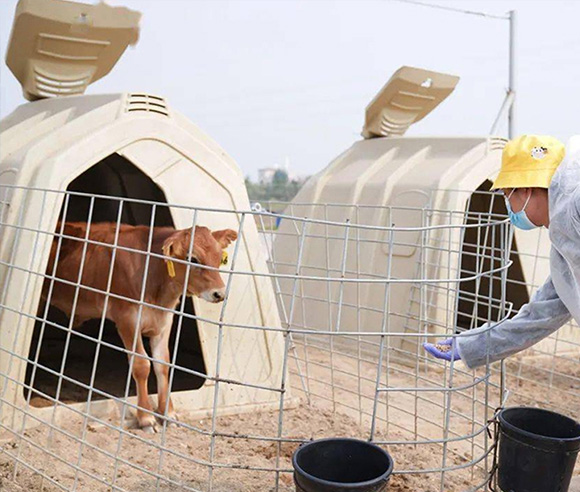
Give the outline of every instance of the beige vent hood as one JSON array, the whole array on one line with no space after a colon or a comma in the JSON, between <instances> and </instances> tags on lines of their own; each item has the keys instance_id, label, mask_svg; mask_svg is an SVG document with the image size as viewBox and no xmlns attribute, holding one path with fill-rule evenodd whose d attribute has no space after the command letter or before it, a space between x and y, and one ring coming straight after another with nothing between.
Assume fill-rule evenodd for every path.
<instances>
[{"instance_id":1,"label":"beige vent hood","mask_svg":"<svg viewBox=\"0 0 580 492\"><path fill-rule=\"evenodd\" d=\"M369 138L395 136L402 136L412 124L422 119L450 95L459 81L459 77L451 75L410 67L402 67L397 70L386 84L366 108L365 123L362 133L363 138Z\"/></svg>"},{"instance_id":2,"label":"beige vent hood","mask_svg":"<svg viewBox=\"0 0 580 492\"><path fill-rule=\"evenodd\" d=\"M128 46L138 42L140 13L123 7L112 7L102 2L95 5L59 0L19 0L6 58L7 65L23 87L24 96L29 100L83 94L89 84L105 76L117 62Z\"/></svg>"}]
</instances>

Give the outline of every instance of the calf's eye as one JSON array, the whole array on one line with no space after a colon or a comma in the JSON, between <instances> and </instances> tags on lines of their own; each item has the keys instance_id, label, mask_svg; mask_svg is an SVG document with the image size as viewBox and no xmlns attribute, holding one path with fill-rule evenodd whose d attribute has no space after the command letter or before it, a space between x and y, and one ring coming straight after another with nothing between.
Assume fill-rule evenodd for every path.
<instances>
[{"instance_id":1,"label":"calf's eye","mask_svg":"<svg viewBox=\"0 0 580 492\"><path fill-rule=\"evenodd\" d=\"M188 258L188 261L193 264L200 264L200 263L197 257L193 256L192 256Z\"/></svg>"}]
</instances>

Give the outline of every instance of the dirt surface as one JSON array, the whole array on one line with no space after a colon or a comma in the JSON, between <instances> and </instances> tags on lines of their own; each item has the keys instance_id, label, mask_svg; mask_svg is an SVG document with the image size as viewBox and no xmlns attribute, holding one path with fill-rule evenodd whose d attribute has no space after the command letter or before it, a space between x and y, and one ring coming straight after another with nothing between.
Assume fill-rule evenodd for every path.
<instances>
[{"instance_id":1,"label":"dirt surface","mask_svg":"<svg viewBox=\"0 0 580 492\"><path fill-rule=\"evenodd\" d=\"M112 415L101 423L90 419L85 427L82 417L70 411L51 433L48 425L42 425L25 432L22 438L9 436L0 455L0 490L9 492L41 490L42 482L46 491L73 490L86 491L106 491L114 481L119 490L142 492L156 490L158 475L160 491L207 490L210 468L206 465L213 460L213 492L267 492L276 490L276 469L280 470L278 491L294 491L291 470L291 455L303 440L333 436L345 436L366 439L370 438L377 365L372 358L361 360L351 356L342 356L311 347L297 351L297 358L308 361L308 373L302 372L303 380L298 377L297 367L293 368L292 382L293 398L300 402L283 413L282 441L277 464L279 412L250 413L216 418L216 436L212 459L211 420L190 420L183 409L179 409L182 426L167 428L165 432L149 435L135 429L123 434L118 428L120 415ZM389 484L389 492L437 492L443 479L445 492L465 491L482 482L485 476L483 461L478 466L469 466L483 456L488 441L485 432L477 432L492 413L499 396L497 389L489 388L487 413L482 385L452 394L449 416L444 413L446 393L439 391L449 374L443 366L409 367L392 363L381 377L381 386L398 390L384 393L378 404L373 437L393 455L396 473ZM545 394L542 363L534 364L535 373L510 381L519 391L509 400L511 405L530 402L536 393ZM580 408L580 400L574 398L579 388L569 378L551 378L550 403L557 408ZM459 371L454 374L454 386L467 385L475 381L473 375ZM576 366L560 366L559 372L575 375ZM44 478L22 464L16 465L19 460L43 472L49 478ZM442 475L437 469L443 466L460 468ZM422 392L406 390L400 388L424 388L438 390ZM301 389L304 384L310 389L309 402ZM440 442L447 437L454 439L446 445ZM84 430L84 445L79 444Z\"/></svg>"},{"instance_id":2,"label":"dirt surface","mask_svg":"<svg viewBox=\"0 0 580 492\"><path fill-rule=\"evenodd\" d=\"M234 463L241 467L249 466L276 469L276 442L254 441L243 437L244 435L274 433L277 422L277 413L253 413L219 418L217 425L221 432L231 435L216 438L215 461L219 463ZM15 439L6 445L7 451L44 471L67 488L71 488L75 480L74 464L78 464L79 444L55 431L50 449L59 459L50 456L42 450ZM86 440L100 451L85 447L80 465L85 472L78 475L78 489L90 491L108 490L106 485L90 478L89 473L110 482L114 475L115 460L103 454L107 452L114 456L119 442L119 433L102 425L89 424ZM347 416L302 405L285 413L288 437L309 435L314 437L362 435L362 430L354 420ZM276 474L271 471L222 470L216 469L214 473L214 490L221 492L249 492L274 490ZM133 430L132 435L147 439L150 444L138 441L132 436L123 436L120 457L152 473L157 472L160 452L153 446L161 443L162 435L146 436L141 431ZM195 489L206 490L209 470L204 466L197 466L188 460L165 453L161 474ZM208 459L209 439L190 431L173 427L166 430L165 445L189 458ZM18 467L16 484L10 483L14 468L13 459L6 454L0 454L1 491L40 490L41 478L22 466ZM396 457L398 467L412 467L418 464L438 466L439 462L436 454L426 447L414 449L408 446L388 446L388 450ZM156 484L155 478L126 464L120 463L116 483L120 488L130 491L153 491ZM439 473L431 476L399 475L392 478L389 489L396 492L426 490L437 490L440 478ZM287 470L291 469L291 457L298 443L282 443L280 467ZM25 438L44 446L48 438L48 429L36 428L25 433ZM291 473L285 472L280 475L280 491L293 490ZM80 436L82 421L71 416L66 429L70 432ZM456 491L468 488L469 482L467 478L453 478ZM161 482L161 490L182 490L178 485ZM60 489L44 479L47 492ZM199 421L193 423L201 428L208 427L209 422ZM108 423L113 426L117 423L112 418ZM403 437L395 432L391 437Z\"/></svg>"}]
</instances>

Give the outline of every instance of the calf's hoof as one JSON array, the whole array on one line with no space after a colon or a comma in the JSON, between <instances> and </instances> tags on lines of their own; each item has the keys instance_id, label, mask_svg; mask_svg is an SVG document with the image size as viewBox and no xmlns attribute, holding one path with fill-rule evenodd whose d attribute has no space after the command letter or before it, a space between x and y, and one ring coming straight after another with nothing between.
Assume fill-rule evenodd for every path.
<instances>
[{"instance_id":1,"label":"calf's hoof","mask_svg":"<svg viewBox=\"0 0 580 492\"><path fill-rule=\"evenodd\" d=\"M153 434L157 432L157 425L156 420L154 415L148 414L138 419L138 427L146 433L149 434Z\"/></svg>"},{"instance_id":2,"label":"calf's hoof","mask_svg":"<svg viewBox=\"0 0 580 492\"><path fill-rule=\"evenodd\" d=\"M155 425L149 425L141 427L141 430L146 434L153 434L157 433L157 426Z\"/></svg>"},{"instance_id":3,"label":"calf's hoof","mask_svg":"<svg viewBox=\"0 0 580 492\"><path fill-rule=\"evenodd\" d=\"M164 417L164 412L162 410L158 409L157 414L158 420L162 425L165 420L167 428L168 427L177 427L179 419L177 414L175 411L171 411L165 416Z\"/></svg>"}]
</instances>

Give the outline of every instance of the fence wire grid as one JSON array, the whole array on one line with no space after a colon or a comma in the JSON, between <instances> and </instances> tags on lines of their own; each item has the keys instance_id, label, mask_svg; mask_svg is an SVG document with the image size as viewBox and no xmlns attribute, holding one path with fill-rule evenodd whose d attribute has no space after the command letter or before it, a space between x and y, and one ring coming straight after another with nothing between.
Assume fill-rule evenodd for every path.
<instances>
[{"instance_id":1,"label":"fence wire grid","mask_svg":"<svg viewBox=\"0 0 580 492\"><path fill-rule=\"evenodd\" d=\"M293 491L291 455L300 444L319 437L348 436L370 440L387 449L396 460L391 488L438 491L483 490L488 485L494 446L490 422L504 401L546 403L576 417L580 406L579 335L572 328L505 364L489 364L472 372L459 362L438 361L425 355L422 343L453 336L486 322L500 322L510 317L542 280L512 273L523 262L547 262L540 252L522 252L513 249L513 233L504 214L495 210L496 194L481 193L485 210L473 208L474 196L468 196L466 210L427 208L264 203L243 211L204 208L82 193L1 186L0 201L0 489L83 490ZM209 264L201 252L211 240L202 226L212 231L231 229L238 237L226 246L227 264ZM186 250L176 256L161 241L174 231L191 229ZM214 304L190 294L209 277L221 297ZM59 266L75 257L73 281ZM180 289L168 304L165 298L176 282ZM152 327L163 326L162 344ZM111 306L125 308L113 316ZM214 283L218 272L224 285ZM173 279L169 264L178 272Z\"/></svg>"}]
</instances>

